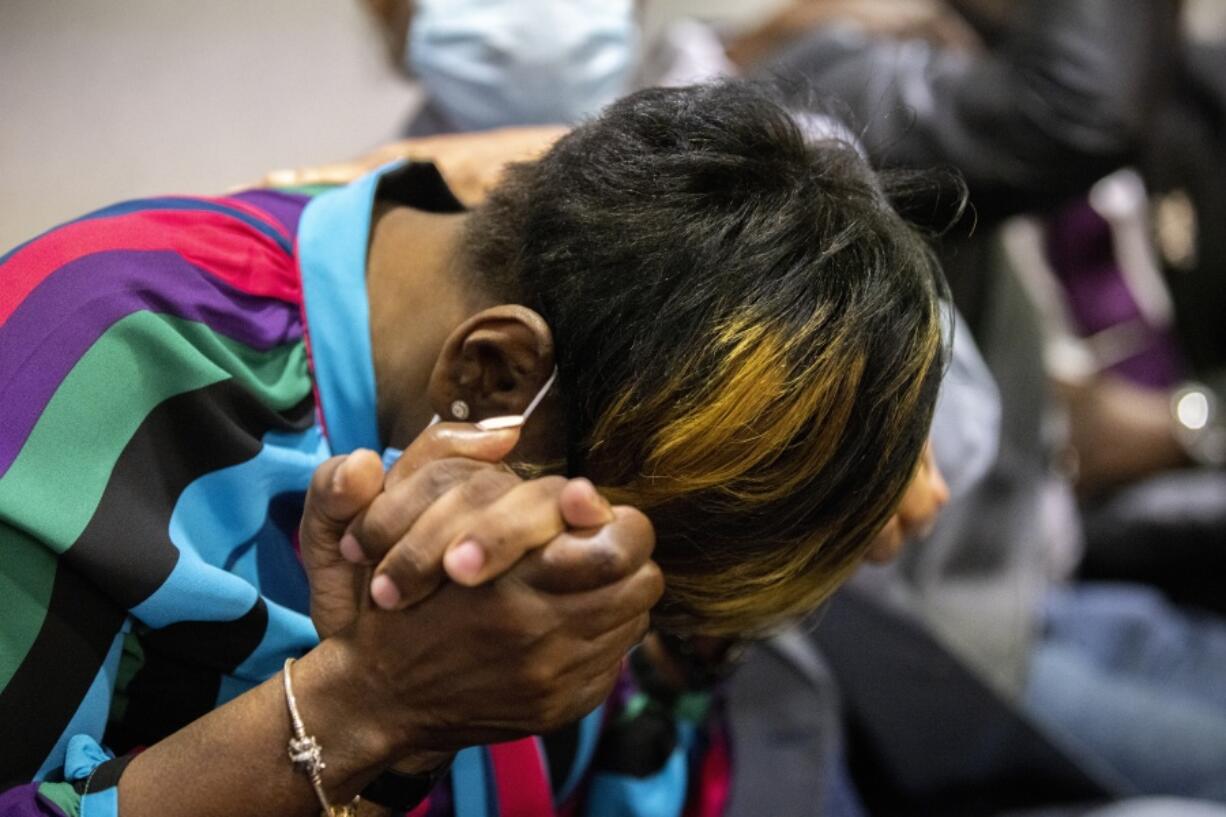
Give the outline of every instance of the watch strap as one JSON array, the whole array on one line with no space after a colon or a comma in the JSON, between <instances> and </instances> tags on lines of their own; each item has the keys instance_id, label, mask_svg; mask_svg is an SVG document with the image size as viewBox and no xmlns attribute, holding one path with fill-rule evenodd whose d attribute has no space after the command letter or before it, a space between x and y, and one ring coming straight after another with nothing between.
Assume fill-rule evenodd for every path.
<instances>
[{"instance_id":1,"label":"watch strap","mask_svg":"<svg viewBox=\"0 0 1226 817\"><path fill-rule=\"evenodd\" d=\"M424 774L401 773L390 769L386 770L367 786L360 794L361 799L372 802L396 812L407 812L419 805L430 793L433 789L450 771L451 761L432 771Z\"/></svg>"}]
</instances>

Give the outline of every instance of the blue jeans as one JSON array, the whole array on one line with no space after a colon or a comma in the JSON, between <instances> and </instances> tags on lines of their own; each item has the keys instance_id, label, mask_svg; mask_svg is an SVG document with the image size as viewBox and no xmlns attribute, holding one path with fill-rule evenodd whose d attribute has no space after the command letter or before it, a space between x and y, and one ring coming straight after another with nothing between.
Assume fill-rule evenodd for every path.
<instances>
[{"instance_id":1,"label":"blue jeans","mask_svg":"<svg viewBox=\"0 0 1226 817\"><path fill-rule=\"evenodd\" d=\"M1043 635L1033 652L1023 703L1031 715L1091 766L1106 765L1143 794L1167 794L1226 801L1226 621L1209 616L1196 616L1171 605L1157 592L1144 586L1121 584L1087 584L1053 591L1045 604Z\"/></svg>"}]
</instances>

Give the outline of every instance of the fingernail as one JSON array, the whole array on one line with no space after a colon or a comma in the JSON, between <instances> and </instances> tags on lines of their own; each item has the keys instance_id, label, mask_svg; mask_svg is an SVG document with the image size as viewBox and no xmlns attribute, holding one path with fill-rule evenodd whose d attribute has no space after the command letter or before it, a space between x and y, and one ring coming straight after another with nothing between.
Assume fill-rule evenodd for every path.
<instances>
[{"instance_id":1,"label":"fingernail","mask_svg":"<svg viewBox=\"0 0 1226 817\"><path fill-rule=\"evenodd\" d=\"M339 543L339 549L343 558L352 563L360 563L364 561L365 557L360 545L355 537L350 533L344 534Z\"/></svg>"},{"instance_id":2,"label":"fingernail","mask_svg":"<svg viewBox=\"0 0 1226 817\"><path fill-rule=\"evenodd\" d=\"M376 604L384 610L393 610L400 600L400 592L391 579L386 574L380 574L372 580L370 589L371 595Z\"/></svg>"},{"instance_id":3,"label":"fingernail","mask_svg":"<svg viewBox=\"0 0 1226 817\"><path fill-rule=\"evenodd\" d=\"M573 481L583 485L588 495L588 500L602 508L612 516L612 507L608 501L602 496L591 481L584 477L577 477Z\"/></svg>"},{"instance_id":4,"label":"fingernail","mask_svg":"<svg viewBox=\"0 0 1226 817\"><path fill-rule=\"evenodd\" d=\"M588 479L584 477L575 477L572 482L582 487L589 500L598 500L602 499L597 492L593 483Z\"/></svg>"},{"instance_id":5,"label":"fingernail","mask_svg":"<svg viewBox=\"0 0 1226 817\"><path fill-rule=\"evenodd\" d=\"M344 475L345 467L348 461L348 456L338 464L338 465L333 473L333 477L331 481L332 490L336 493L343 493L346 480Z\"/></svg>"},{"instance_id":6,"label":"fingernail","mask_svg":"<svg viewBox=\"0 0 1226 817\"><path fill-rule=\"evenodd\" d=\"M522 415L509 415L489 418L476 423L476 427L482 431L494 431L515 428L522 426L525 420Z\"/></svg>"},{"instance_id":7,"label":"fingernail","mask_svg":"<svg viewBox=\"0 0 1226 817\"><path fill-rule=\"evenodd\" d=\"M485 562L485 554L480 545L471 541L465 541L451 549L444 557L444 566L447 572L453 579L473 581L477 578Z\"/></svg>"}]
</instances>

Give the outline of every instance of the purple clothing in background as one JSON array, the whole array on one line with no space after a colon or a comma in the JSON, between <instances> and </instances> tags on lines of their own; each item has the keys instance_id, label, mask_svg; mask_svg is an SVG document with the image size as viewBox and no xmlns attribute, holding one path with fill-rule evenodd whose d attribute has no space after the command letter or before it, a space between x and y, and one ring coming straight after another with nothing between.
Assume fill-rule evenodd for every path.
<instances>
[{"instance_id":1,"label":"purple clothing in background","mask_svg":"<svg viewBox=\"0 0 1226 817\"><path fill-rule=\"evenodd\" d=\"M1144 328L1143 342L1136 353L1110 366L1108 370L1139 385L1158 389L1174 387L1182 378L1184 366L1173 335L1169 330L1148 325L1127 284L1116 257L1111 226L1093 208L1085 197L1059 211L1048 221L1047 252L1051 265L1064 289L1070 311L1082 337L1091 336L1117 325L1131 323Z\"/></svg>"}]
</instances>

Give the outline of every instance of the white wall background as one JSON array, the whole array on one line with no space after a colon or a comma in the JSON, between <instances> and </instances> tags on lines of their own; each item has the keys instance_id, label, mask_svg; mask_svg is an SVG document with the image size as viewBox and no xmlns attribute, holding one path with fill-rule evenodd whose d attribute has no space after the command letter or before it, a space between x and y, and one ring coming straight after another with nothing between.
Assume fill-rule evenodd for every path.
<instances>
[{"instance_id":1,"label":"white wall background","mask_svg":"<svg viewBox=\"0 0 1226 817\"><path fill-rule=\"evenodd\" d=\"M386 66L380 43L354 0L0 0L0 247L6 247L69 216L121 198L164 192L214 192L279 166L344 158L392 135L415 101L414 90Z\"/></svg>"},{"instance_id":2,"label":"white wall background","mask_svg":"<svg viewBox=\"0 0 1226 817\"><path fill-rule=\"evenodd\" d=\"M171 192L208 194L259 176L273 168L344 159L393 137L418 101L415 89L389 65L382 42L356 0L0 0L0 253L34 233L93 208L127 197ZM649 0L648 19L652 25L682 13L739 17L778 0Z\"/></svg>"}]
</instances>

